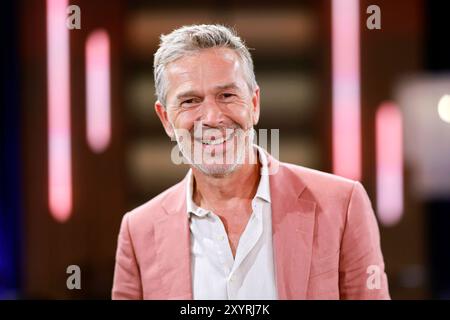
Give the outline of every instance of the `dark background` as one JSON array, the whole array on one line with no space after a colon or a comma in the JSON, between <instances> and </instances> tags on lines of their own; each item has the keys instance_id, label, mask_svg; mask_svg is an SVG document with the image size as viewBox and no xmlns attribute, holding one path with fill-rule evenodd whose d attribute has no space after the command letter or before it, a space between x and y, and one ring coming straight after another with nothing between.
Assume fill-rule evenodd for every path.
<instances>
[{"instance_id":1,"label":"dark background","mask_svg":"<svg viewBox=\"0 0 450 320\"><path fill-rule=\"evenodd\" d=\"M187 168L170 163L170 152L173 145L165 135L153 110L154 97L152 63L160 35L184 24L201 23L222 23L233 26L253 50L256 76L262 92L262 116L258 128L280 128L280 160L331 172L331 1L207 1L124 1L78 0L69 2L81 7L81 30L70 30L71 110L72 144L73 210L69 220L61 224L53 218L48 206L47 157L46 1L40 0L3 1L0 12L2 48L2 100L0 118L0 299L42 298L47 299L109 299L111 291L117 235L123 214L161 192L184 176ZM362 181L374 205L376 196L375 113L381 102L395 98L395 88L404 76L413 74L446 75L450 68L448 12L444 1L406 0L361 0L361 104L363 167ZM405 159L404 213L402 220L394 226L380 225L382 244L392 299L450 299L450 232L450 194L427 198L417 197L410 184L416 172ZM107 149L100 154L92 152L86 142L85 103L84 44L89 33L100 26L108 31L111 43L111 81L112 139ZM367 5L380 5L382 16L382 30L368 30L365 25ZM72 264L79 265L82 271L82 290L66 289L66 267ZM448 158L450 148L438 151ZM406 134L405 140L415 138Z\"/></svg>"}]
</instances>

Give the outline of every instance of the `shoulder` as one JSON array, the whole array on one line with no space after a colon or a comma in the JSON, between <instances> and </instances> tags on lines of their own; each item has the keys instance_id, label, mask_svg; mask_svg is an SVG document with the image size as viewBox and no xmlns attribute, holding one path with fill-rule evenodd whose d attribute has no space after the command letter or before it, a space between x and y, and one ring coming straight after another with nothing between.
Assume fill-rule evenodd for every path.
<instances>
[{"instance_id":1,"label":"shoulder","mask_svg":"<svg viewBox=\"0 0 450 320\"><path fill-rule=\"evenodd\" d=\"M357 181L353 180L329 173L293 164L280 162L280 172L282 179L295 179L301 181L301 183L305 185L309 192L315 195L326 198L331 198L343 200L348 199L356 187L357 189L361 184Z\"/></svg>"},{"instance_id":2,"label":"shoulder","mask_svg":"<svg viewBox=\"0 0 450 320\"><path fill-rule=\"evenodd\" d=\"M137 229L146 229L156 221L158 221L166 216L167 212L166 211L168 205L172 206L178 204L182 205L184 203L185 189L185 181L183 180L162 192L153 198L125 214L123 220L127 222L131 233Z\"/></svg>"},{"instance_id":3,"label":"shoulder","mask_svg":"<svg viewBox=\"0 0 450 320\"><path fill-rule=\"evenodd\" d=\"M341 216L344 221L349 211L357 208L371 214L373 210L370 200L364 188L360 182L317 170L287 163L280 163L278 171L273 178L274 185L279 188L283 187L286 193L286 188L297 189L303 200L308 200L314 202L318 207L318 212L323 216L336 217L336 215Z\"/></svg>"}]
</instances>

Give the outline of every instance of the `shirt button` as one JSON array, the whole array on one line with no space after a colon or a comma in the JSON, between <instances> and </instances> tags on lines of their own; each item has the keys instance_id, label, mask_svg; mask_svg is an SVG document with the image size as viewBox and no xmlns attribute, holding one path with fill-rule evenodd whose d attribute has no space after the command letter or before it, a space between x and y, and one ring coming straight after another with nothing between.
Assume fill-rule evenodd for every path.
<instances>
[{"instance_id":1,"label":"shirt button","mask_svg":"<svg viewBox=\"0 0 450 320\"><path fill-rule=\"evenodd\" d=\"M217 240L222 241L223 241L225 237L222 235L218 235L217 238Z\"/></svg>"}]
</instances>

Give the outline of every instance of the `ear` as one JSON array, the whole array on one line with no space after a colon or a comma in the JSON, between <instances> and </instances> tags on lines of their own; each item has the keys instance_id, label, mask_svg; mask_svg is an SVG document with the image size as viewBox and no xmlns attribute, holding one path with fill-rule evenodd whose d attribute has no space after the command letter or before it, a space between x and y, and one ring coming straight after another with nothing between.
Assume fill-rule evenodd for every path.
<instances>
[{"instance_id":1,"label":"ear","mask_svg":"<svg viewBox=\"0 0 450 320\"><path fill-rule=\"evenodd\" d=\"M156 100L154 107L157 114L165 130L167 135L171 138L174 138L174 131L172 126L169 120L168 115L166 109L162 103L158 100L157 102Z\"/></svg>"},{"instance_id":2,"label":"ear","mask_svg":"<svg viewBox=\"0 0 450 320\"><path fill-rule=\"evenodd\" d=\"M253 125L255 125L258 123L260 115L260 88L257 86L253 93L252 100L253 121Z\"/></svg>"}]
</instances>

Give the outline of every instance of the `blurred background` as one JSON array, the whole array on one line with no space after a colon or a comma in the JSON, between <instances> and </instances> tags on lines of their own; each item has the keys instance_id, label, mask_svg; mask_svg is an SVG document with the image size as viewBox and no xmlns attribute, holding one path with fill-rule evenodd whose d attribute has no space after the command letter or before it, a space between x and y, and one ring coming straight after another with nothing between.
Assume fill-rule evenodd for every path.
<instances>
[{"instance_id":1,"label":"blurred background","mask_svg":"<svg viewBox=\"0 0 450 320\"><path fill-rule=\"evenodd\" d=\"M153 110L154 96L152 65L160 34L165 34L182 25L198 23L219 23L234 27L252 50L257 80L260 86L262 115L258 128L280 130L280 160L334 173L361 181L369 194L380 226L382 246L392 299L450 299L450 144L450 52L448 44L449 29L444 1L402 0L234 1L229 1L22 0L2 2L1 18L2 60L2 99L0 117L0 299L110 299L118 231L123 214L150 199L182 178L188 168L172 164L169 157L174 144L166 136ZM67 290L68 265L78 265L81 270L81 290Z\"/></svg>"}]
</instances>

